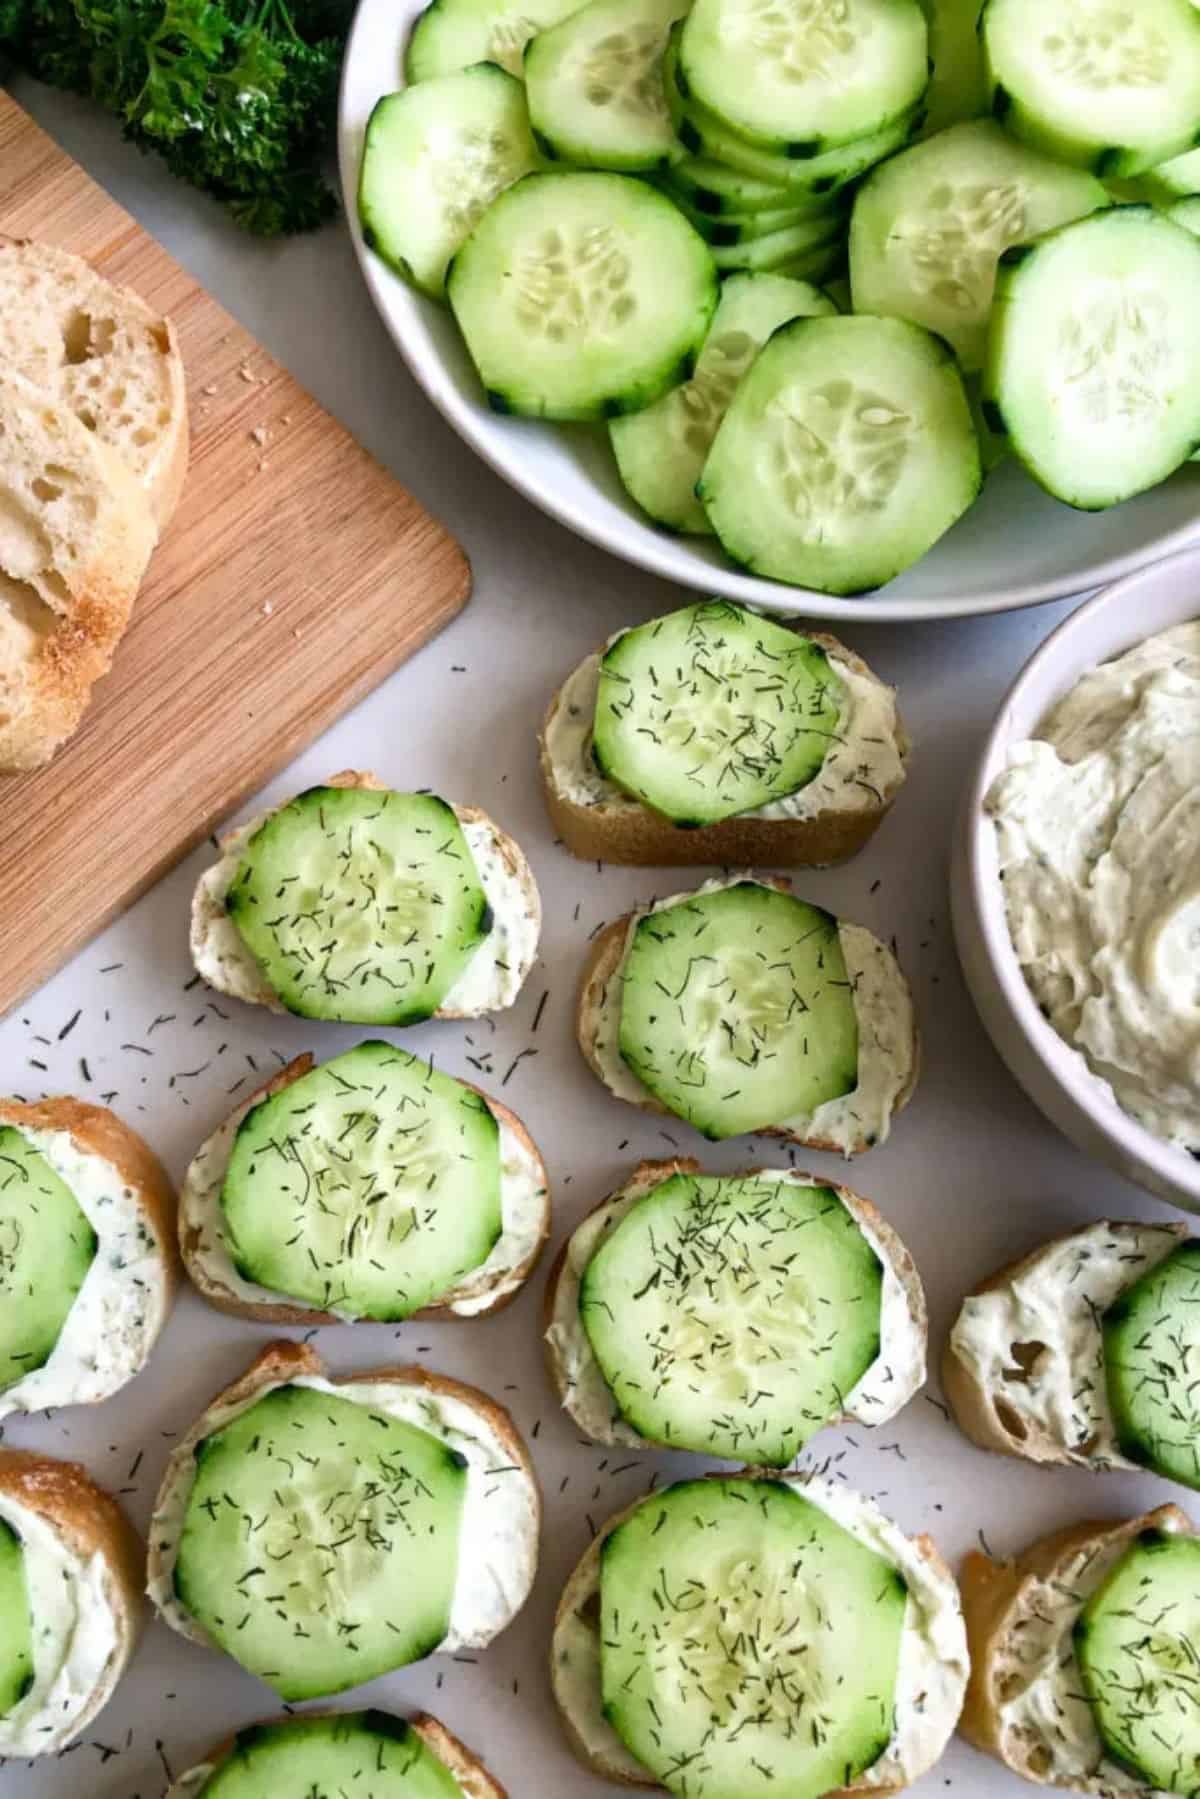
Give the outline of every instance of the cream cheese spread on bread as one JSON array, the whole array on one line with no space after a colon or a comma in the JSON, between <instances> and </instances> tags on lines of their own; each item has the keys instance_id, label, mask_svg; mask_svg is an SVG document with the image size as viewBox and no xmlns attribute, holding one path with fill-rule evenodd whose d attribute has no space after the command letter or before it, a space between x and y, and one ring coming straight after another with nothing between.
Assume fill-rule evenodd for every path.
<instances>
[{"instance_id":1,"label":"cream cheese spread on bread","mask_svg":"<svg viewBox=\"0 0 1200 1799\"><path fill-rule=\"evenodd\" d=\"M863 927L839 921L839 938L854 999L859 1031L858 1080L851 1092L821 1105L809 1116L778 1121L778 1128L805 1138L831 1142L848 1155L860 1143L882 1143L887 1137L897 1103L912 1081L916 1051L914 1009L909 987L891 951ZM622 1058L619 1047L620 997L624 966L637 924L645 916L701 894L719 891L756 879L756 875L738 872L707 881L693 892L671 895L630 915L622 957L604 991L594 1023L593 1051L606 1085L616 1097L642 1105L648 1092Z\"/></svg>"},{"instance_id":2,"label":"cream cheese spread on bread","mask_svg":"<svg viewBox=\"0 0 1200 1799\"><path fill-rule=\"evenodd\" d=\"M439 1007L439 1015L473 1016L506 1008L514 1002L536 956L541 922L540 903L533 882L511 868L502 851L497 829L490 820L475 818L454 807L492 914L491 929ZM192 903L191 950L194 966L208 985L235 998L282 1013L287 1011L267 983L226 909L225 900L247 841L271 814L265 811L222 838L220 859L199 878Z\"/></svg>"},{"instance_id":3,"label":"cream cheese spread on bread","mask_svg":"<svg viewBox=\"0 0 1200 1799\"><path fill-rule=\"evenodd\" d=\"M939 1758L959 1719L969 1671L967 1641L957 1586L943 1564L926 1559L919 1548L869 1500L840 1483L812 1475L797 1483L805 1498L901 1572L909 1591L900 1645L892 1736L878 1760L854 1782L857 1787L898 1788L914 1782ZM652 1784L606 1719L601 1706L598 1609L586 1603L600 1585L600 1555L590 1556L588 1590L580 1589L573 1610L555 1629L555 1692L588 1750L607 1764L625 1767L633 1778Z\"/></svg>"},{"instance_id":4,"label":"cream cheese spread on bread","mask_svg":"<svg viewBox=\"0 0 1200 1799\"><path fill-rule=\"evenodd\" d=\"M1200 1150L1200 698L1200 620L1166 631L1085 675L1039 726L1037 739L1013 746L1007 771L997 779L986 802L994 817L1010 934L1026 980L1047 1019L1127 1112L1156 1136L1185 1149Z\"/></svg>"},{"instance_id":5,"label":"cream cheese spread on bread","mask_svg":"<svg viewBox=\"0 0 1200 1799\"><path fill-rule=\"evenodd\" d=\"M141 1369L163 1324L170 1302L170 1270L134 1191L102 1156L80 1148L68 1131L34 1129L21 1122L19 1128L72 1193L97 1237L96 1253L48 1361L0 1393L0 1421L9 1414L96 1401L113 1394Z\"/></svg>"},{"instance_id":6,"label":"cream cheese spread on bread","mask_svg":"<svg viewBox=\"0 0 1200 1799\"><path fill-rule=\"evenodd\" d=\"M984 1390L998 1400L1005 1413L1045 1434L1074 1460L1089 1467L1138 1468L1120 1453L1108 1397L1102 1326L1103 1315L1125 1290L1168 1258L1179 1245L1179 1233L1159 1226L1100 1222L1056 1241L1022 1263L1002 1285L967 1297L951 1332L951 1350Z\"/></svg>"},{"instance_id":7,"label":"cream cheese spread on bread","mask_svg":"<svg viewBox=\"0 0 1200 1799\"><path fill-rule=\"evenodd\" d=\"M897 714L894 690L830 651L829 661L843 685L844 695L838 731L816 776L800 790L741 815L764 820L798 820L814 818L824 811L857 812L878 808L904 780L907 740ZM598 770L592 755L592 735L603 652L596 652L577 667L563 685L545 726L545 748L556 788L564 800L580 806L639 811L644 808Z\"/></svg>"},{"instance_id":8,"label":"cream cheese spread on bread","mask_svg":"<svg viewBox=\"0 0 1200 1799\"><path fill-rule=\"evenodd\" d=\"M110 1577L101 1555L80 1556L39 1512L0 1492L0 1517L20 1539L32 1626L33 1682L28 1692L0 1720L0 1758L42 1755L66 1746L93 1714L107 1669L119 1651L120 1623L110 1592Z\"/></svg>"},{"instance_id":9,"label":"cream cheese spread on bread","mask_svg":"<svg viewBox=\"0 0 1200 1799\"><path fill-rule=\"evenodd\" d=\"M520 1273L542 1237L546 1211L545 1175L538 1157L501 1115L497 1117L501 1166L501 1234L485 1262L436 1302L463 1317L471 1316L492 1305L520 1285ZM188 1257L218 1296L252 1304L282 1304L290 1298L247 1280L236 1268L227 1249L220 1197L238 1127L258 1100L256 1096L237 1109L204 1144L190 1164L180 1195L180 1229L189 1246ZM355 1315L332 1305L333 1315L350 1318Z\"/></svg>"},{"instance_id":10,"label":"cream cheese spread on bread","mask_svg":"<svg viewBox=\"0 0 1200 1799\"><path fill-rule=\"evenodd\" d=\"M466 1460L467 1474L455 1590L449 1628L438 1653L483 1646L509 1622L529 1593L536 1569L539 1537L539 1502L536 1488L524 1468L516 1464L497 1430L483 1413L457 1396L386 1379L337 1383L314 1374L263 1382L247 1399L210 1407L172 1454L150 1528L148 1594L169 1625L196 1642L208 1643L208 1636L177 1599L173 1579L180 1536L195 1475L195 1444L227 1425L276 1387L287 1385L313 1389L344 1401L364 1405L435 1436Z\"/></svg>"},{"instance_id":11,"label":"cream cheese spread on bread","mask_svg":"<svg viewBox=\"0 0 1200 1799\"><path fill-rule=\"evenodd\" d=\"M568 1242L564 1267L556 1289L553 1317L546 1334L565 1377L567 1410L582 1430L596 1441L633 1447L652 1447L616 1412L613 1398L580 1317L579 1294L584 1271L606 1236L642 1197L665 1177L661 1172L639 1177L582 1221ZM922 1385L925 1378L925 1332L910 1303L909 1294L878 1237L850 1194L838 1193L883 1265L880 1355L845 1399L844 1413L868 1426L894 1416ZM803 1172L755 1170L755 1179L809 1187L825 1184Z\"/></svg>"}]
</instances>

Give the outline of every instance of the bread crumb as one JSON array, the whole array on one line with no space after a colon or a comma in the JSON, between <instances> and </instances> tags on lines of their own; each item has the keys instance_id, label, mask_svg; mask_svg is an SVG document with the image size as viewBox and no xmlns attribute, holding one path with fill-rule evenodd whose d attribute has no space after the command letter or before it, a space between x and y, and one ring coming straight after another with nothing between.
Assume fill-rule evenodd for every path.
<instances>
[{"instance_id":1,"label":"bread crumb","mask_svg":"<svg viewBox=\"0 0 1200 1799\"><path fill-rule=\"evenodd\" d=\"M269 435L266 427L260 424L252 429L249 434L252 440L261 447L266 445Z\"/></svg>"},{"instance_id":2,"label":"bread crumb","mask_svg":"<svg viewBox=\"0 0 1200 1799\"><path fill-rule=\"evenodd\" d=\"M214 396L218 391L216 383L209 383L201 390L206 396Z\"/></svg>"},{"instance_id":3,"label":"bread crumb","mask_svg":"<svg viewBox=\"0 0 1200 1799\"><path fill-rule=\"evenodd\" d=\"M261 608L262 616L267 617L272 616L274 610L273 603L269 600L264 602Z\"/></svg>"},{"instance_id":4,"label":"bread crumb","mask_svg":"<svg viewBox=\"0 0 1200 1799\"><path fill-rule=\"evenodd\" d=\"M252 384L256 381L256 377L247 364L243 363L240 367L238 372L242 379L248 383Z\"/></svg>"}]
</instances>

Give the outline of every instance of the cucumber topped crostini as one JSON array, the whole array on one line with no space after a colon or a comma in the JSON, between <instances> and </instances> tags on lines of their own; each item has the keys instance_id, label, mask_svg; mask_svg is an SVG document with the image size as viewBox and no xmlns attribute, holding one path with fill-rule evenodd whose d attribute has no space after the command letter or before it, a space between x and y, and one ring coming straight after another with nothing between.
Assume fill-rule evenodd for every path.
<instances>
[{"instance_id":1,"label":"cucumber topped crostini","mask_svg":"<svg viewBox=\"0 0 1200 1799\"><path fill-rule=\"evenodd\" d=\"M911 994L893 953L871 934L799 899L779 878L732 874L620 918L599 935L585 966L577 1014L577 1035L586 1060L612 1094L647 1110L673 1113L713 1140L758 1131L852 1156L885 1139L894 1116L911 1095L918 1073L919 1048Z\"/></svg>"},{"instance_id":2,"label":"cucumber topped crostini","mask_svg":"<svg viewBox=\"0 0 1200 1799\"><path fill-rule=\"evenodd\" d=\"M0 1761L59 1753L77 1739L110 1699L133 1653L144 1622L142 1595L145 1562L142 1545L115 1501L79 1465L0 1446Z\"/></svg>"},{"instance_id":3,"label":"cucumber topped crostini","mask_svg":"<svg viewBox=\"0 0 1200 1799\"><path fill-rule=\"evenodd\" d=\"M1197 1718L1195 1640L1200 1627L1200 1548L1191 1519L1171 1505L1119 1524L1084 1522L1034 1544L1003 1564L977 1552L967 1556L960 1579L971 1654L971 1676L961 1727L967 1739L1031 1781L1114 1799L1160 1799L1165 1793L1191 1799L1200 1788L1200 1725Z\"/></svg>"},{"instance_id":4,"label":"cucumber topped crostini","mask_svg":"<svg viewBox=\"0 0 1200 1799\"><path fill-rule=\"evenodd\" d=\"M536 1568L541 1500L527 1451L507 1412L477 1390L418 1368L391 1368L332 1380L309 1347L281 1341L264 1349L243 1377L218 1396L174 1451L159 1493L150 1530L150 1595L168 1624L193 1641L220 1648L288 1700L338 1693L439 1651L483 1646L506 1627L527 1598Z\"/></svg>"},{"instance_id":5,"label":"cucumber topped crostini","mask_svg":"<svg viewBox=\"0 0 1200 1799\"><path fill-rule=\"evenodd\" d=\"M31 1104L0 1101L0 1415L102 1401L118 1391L143 1368L170 1311L178 1283L175 1192L150 1147L108 1109L65 1097Z\"/></svg>"},{"instance_id":6,"label":"cucumber topped crostini","mask_svg":"<svg viewBox=\"0 0 1200 1799\"><path fill-rule=\"evenodd\" d=\"M625 1784L665 1789L685 1799L813 1799L849 1789L899 1791L937 1762L958 1718L968 1670L962 1615L955 1583L928 1539L909 1540L868 1501L847 1488L815 1477L758 1478L743 1475L684 1482L640 1501L605 1525L570 1578L558 1610L550 1659L554 1692L570 1744L590 1770Z\"/></svg>"},{"instance_id":7,"label":"cucumber topped crostini","mask_svg":"<svg viewBox=\"0 0 1200 1799\"><path fill-rule=\"evenodd\" d=\"M516 1115L473 1087L392 1045L368 1041L320 1066L301 1056L237 1109L200 1150L185 1176L180 1205L180 1240L186 1267L203 1297L223 1311L279 1323L320 1323L360 1319L397 1320L415 1316L473 1317L494 1311L514 1298L538 1258L548 1230L550 1211L546 1167Z\"/></svg>"},{"instance_id":8,"label":"cucumber topped crostini","mask_svg":"<svg viewBox=\"0 0 1200 1799\"><path fill-rule=\"evenodd\" d=\"M536 955L541 919L540 901L532 872L518 845L478 808L456 807L430 794L393 792L369 774L345 773L236 829L222 841L222 858L202 876L193 899L191 941L194 965L210 986L239 999L315 1019L382 1025L410 1024L431 1017L474 1017L512 1005Z\"/></svg>"},{"instance_id":9,"label":"cucumber topped crostini","mask_svg":"<svg viewBox=\"0 0 1200 1799\"><path fill-rule=\"evenodd\" d=\"M895 1416L925 1380L925 1298L912 1258L873 1206L848 1190L797 1172L757 1169L731 1176L705 1176L693 1160L642 1163L623 1187L584 1219L563 1247L546 1295L546 1349L552 1380L574 1424L596 1442L642 1447L659 1444L762 1466L786 1467L815 1432L842 1416L872 1426Z\"/></svg>"},{"instance_id":10,"label":"cucumber topped crostini","mask_svg":"<svg viewBox=\"0 0 1200 1799\"><path fill-rule=\"evenodd\" d=\"M475 1756L437 1720L424 1713L408 1720L375 1710L298 1716L245 1727L176 1780L165 1799L283 1799L317 1799L317 1795L353 1795L355 1799L506 1799L505 1793Z\"/></svg>"},{"instance_id":11,"label":"cucumber topped crostini","mask_svg":"<svg viewBox=\"0 0 1200 1799\"><path fill-rule=\"evenodd\" d=\"M1200 1406L1195 1399L1200 1372L1200 1241L1188 1238L1184 1225L1101 1222L1052 1241L986 1281L965 1299L949 1339L943 1366L943 1388L963 1431L981 1446L1042 1463L1081 1466L1101 1471L1143 1468L1200 1490Z\"/></svg>"},{"instance_id":12,"label":"cucumber topped crostini","mask_svg":"<svg viewBox=\"0 0 1200 1799\"><path fill-rule=\"evenodd\" d=\"M720 600L703 600L620 634L578 666L555 695L544 721L540 743L543 785L551 820L568 849L582 858L651 865L800 865L841 861L861 848L877 827L904 780L910 743L892 690L832 636L809 634Z\"/></svg>"}]
</instances>

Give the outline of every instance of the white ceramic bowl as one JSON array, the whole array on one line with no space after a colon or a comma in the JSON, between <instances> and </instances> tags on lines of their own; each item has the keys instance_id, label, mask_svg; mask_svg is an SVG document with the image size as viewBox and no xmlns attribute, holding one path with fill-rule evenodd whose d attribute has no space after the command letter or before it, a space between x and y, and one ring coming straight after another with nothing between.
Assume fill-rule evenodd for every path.
<instances>
[{"instance_id":1,"label":"white ceramic bowl","mask_svg":"<svg viewBox=\"0 0 1200 1799\"><path fill-rule=\"evenodd\" d=\"M993 781L1007 766L1009 745L1035 735L1040 721L1089 669L1128 650L1147 637L1200 616L1200 552L1194 551L1162 562L1107 589L1066 619L1033 657L1007 695L966 793L952 856L951 895L954 930L963 971L981 1017L999 1054L1034 1103L1079 1147L1154 1194L1186 1210L1200 1212L1200 1161L1154 1137L1118 1107L1108 1088L1092 1076L1079 1053L1068 1047L1043 1017L1026 983L1010 939L998 867L996 832L984 804Z\"/></svg>"},{"instance_id":2,"label":"white ceramic bowl","mask_svg":"<svg viewBox=\"0 0 1200 1799\"><path fill-rule=\"evenodd\" d=\"M867 598L839 599L749 576L731 567L711 540L662 535L639 515L619 484L603 428L556 427L499 416L489 411L450 312L409 289L366 249L357 223L356 193L363 132L375 101L402 84L402 54L410 27L424 0L360 0L345 59L341 100L339 152L346 213L367 283L383 321L418 382L466 442L507 481L578 534L627 560L691 588L815 618L902 620L985 613L1025 606L1109 582L1200 537L1200 465L1182 471L1162 488L1105 514L1080 514L1048 498L1013 463L999 469L967 517L912 571Z\"/></svg>"}]
</instances>

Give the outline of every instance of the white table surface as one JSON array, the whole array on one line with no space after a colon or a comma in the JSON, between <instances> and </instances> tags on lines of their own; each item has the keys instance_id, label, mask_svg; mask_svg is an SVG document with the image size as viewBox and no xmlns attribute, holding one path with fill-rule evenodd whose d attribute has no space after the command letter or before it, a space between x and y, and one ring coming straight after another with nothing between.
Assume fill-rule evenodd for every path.
<instances>
[{"instance_id":1,"label":"white table surface","mask_svg":"<svg viewBox=\"0 0 1200 1799\"><path fill-rule=\"evenodd\" d=\"M528 849L547 905L541 958L514 1010L491 1024L427 1026L404 1034L405 1045L493 1088L529 1123L552 1171L556 1243L636 1159L668 1150L656 1121L609 1098L587 1072L572 1041L572 990L589 935L671 877L578 863L554 845L535 782L534 730L560 677L613 629L667 610L683 596L575 540L515 495L462 447L416 389L375 319L341 228L283 246L258 245L128 145L89 107L18 81L14 92L55 136L462 539L475 567L475 598L459 621L326 737L268 791L274 800L349 765L374 768L396 786L427 786L490 810ZM867 628L846 636L899 690L917 747L908 787L870 849L846 869L804 877L801 890L894 939L916 991L927 1046L923 1083L888 1143L854 1164L851 1180L879 1204L912 1249L929 1291L934 1361L962 1293L980 1276L1051 1234L1099 1216L1163 1217L1169 1210L1084 1159L1057 1136L1017 1089L986 1041L957 971L947 912L946 860L960 785L1007 682L1067 607L1060 605L989 621ZM410 1358L487 1387L510 1407L532 1443L548 1500L541 1570L531 1602L511 1629L478 1658L439 1658L378 1681L340 1703L432 1708L484 1756L515 1799L600 1799L607 1790L568 1756L548 1696L544 1659L555 1598L595 1524L645 1490L653 1471L696 1469L695 1458L606 1451L579 1441L546 1384L537 1336L542 1282L538 1276L510 1311L480 1324L336 1327L319 1332L319 1346L336 1371ZM64 1091L107 1102L147 1137L175 1175L261 1071L308 1047L325 1059L357 1035L219 1001L193 982L187 954L187 896L208 855L200 851L0 1026L0 1090L28 1099ZM1152 1477L1041 1471L973 1450L943 1416L936 1377L901 1416L876 1432L830 1430L811 1453L872 1495L909 1531L928 1530L952 1562L981 1538L1001 1553L1080 1516L1120 1516L1180 1494ZM62 1758L0 1766L0 1799L160 1799L168 1780L229 1731L280 1709L267 1689L218 1656L152 1623L112 1704ZM214 1313L186 1290L144 1375L104 1406L8 1422L4 1441L82 1460L144 1526L172 1441L273 1333ZM1025 1786L957 1742L918 1792L953 1790L958 1799L1016 1799ZM707 1148L679 1125L668 1136L719 1170L780 1156L778 1145ZM804 1158L830 1178L846 1172L832 1157Z\"/></svg>"}]
</instances>

